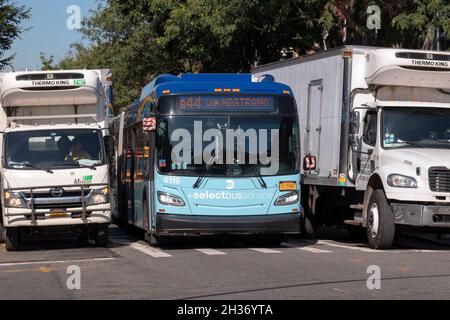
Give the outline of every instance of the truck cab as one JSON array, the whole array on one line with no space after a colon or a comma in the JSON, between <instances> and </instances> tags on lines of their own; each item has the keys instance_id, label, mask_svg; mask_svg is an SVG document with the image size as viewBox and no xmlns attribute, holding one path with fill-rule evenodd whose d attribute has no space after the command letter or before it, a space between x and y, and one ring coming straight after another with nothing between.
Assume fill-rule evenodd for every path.
<instances>
[{"instance_id":1,"label":"truck cab","mask_svg":"<svg viewBox=\"0 0 450 320\"><path fill-rule=\"evenodd\" d=\"M98 246L106 246L108 242L108 227L111 220L110 182L111 140L109 129L111 118L111 76L108 70L76 70L72 71L24 72L2 74L1 78L0 111L0 121L2 134L1 145L1 194L2 216L0 231L9 251L18 250L23 239L51 233L65 234L74 231L83 238L91 237Z\"/></svg>"},{"instance_id":2,"label":"truck cab","mask_svg":"<svg viewBox=\"0 0 450 320\"><path fill-rule=\"evenodd\" d=\"M423 52L410 52L406 57L404 52L393 50L378 50L369 55L365 78L372 94L370 99L364 91L360 96L355 95L350 127L352 159L349 172L355 179L356 190L365 191L362 215L356 218L368 229L369 242L374 247L384 247L392 242L396 233L404 226L444 230L450 227L450 107L449 56Z\"/></svg>"}]
</instances>

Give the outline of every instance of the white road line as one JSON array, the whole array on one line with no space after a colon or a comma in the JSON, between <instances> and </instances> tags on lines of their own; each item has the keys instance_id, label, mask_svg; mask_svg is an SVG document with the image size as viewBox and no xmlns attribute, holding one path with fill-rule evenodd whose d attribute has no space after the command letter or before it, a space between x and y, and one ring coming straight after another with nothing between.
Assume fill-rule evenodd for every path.
<instances>
[{"instance_id":1,"label":"white road line","mask_svg":"<svg viewBox=\"0 0 450 320\"><path fill-rule=\"evenodd\" d=\"M310 247L297 247L297 249L308 252L313 253L332 253L332 251L319 249L318 248Z\"/></svg>"},{"instance_id":2,"label":"white road line","mask_svg":"<svg viewBox=\"0 0 450 320\"><path fill-rule=\"evenodd\" d=\"M0 264L0 267L22 266L31 265L38 265L59 264L70 264L88 262L94 262L111 261L116 259L114 258L95 258L91 259L87 259L71 260L49 261L40 261L26 262L10 263L6 263Z\"/></svg>"},{"instance_id":3,"label":"white road line","mask_svg":"<svg viewBox=\"0 0 450 320\"><path fill-rule=\"evenodd\" d=\"M157 258L165 258L172 257L172 255L162 251L159 249L148 246L135 242L134 242L127 240L117 240L113 239L112 242L120 245L124 245L136 250L147 255Z\"/></svg>"},{"instance_id":4,"label":"white road line","mask_svg":"<svg viewBox=\"0 0 450 320\"><path fill-rule=\"evenodd\" d=\"M250 248L250 250L262 253L269 254L281 254L282 252L277 250L262 248Z\"/></svg>"},{"instance_id":5,"label":"white road line","mask_svg":"<svg viewBox=\"0 0 450 320\"><path fill-rule=\"evenodd\" d=\"M213 256L226 255L227 253L218 250L212 249L195 249L195 251L211 256Z\"/></svg>"},{"instance_id":6,"label":"white road line","mask_svg":"<svg viewBox=\"0 0 450 320\"><path fill-rule=\"evenodd\" d=\"M364 252L371 253L379 253L384 252L386 251L378 250L374 250L374 249L358 247L349 245L338 244L331 241L324 240L320 240L315 244L340 248L347 249Z\"/></svg>"}]
</instances>

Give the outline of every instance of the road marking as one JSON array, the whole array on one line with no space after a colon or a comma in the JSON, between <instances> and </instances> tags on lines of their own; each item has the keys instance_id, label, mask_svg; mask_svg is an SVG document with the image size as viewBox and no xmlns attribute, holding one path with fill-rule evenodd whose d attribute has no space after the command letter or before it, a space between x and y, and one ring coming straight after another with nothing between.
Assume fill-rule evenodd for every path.
<instances>
[{"instance_id":1,"label":"road marking","mask_svg":"<svg viewBox=\"0 0 450 320\"><path fill-rule=\"evenodd\" d=\"M218 250L212 249L195 249L195 251L211 256L227 255L225 254L227 253Z\"/></svg>"},{"instance_id":2,"label":"road marking","mask_svg":"<svg viewBox=\"0 0 450 320\"><path fill-rule=\"evenodd\" d=\"M95 258L91 259L70 260L52 261L40 261L26 262L10 263L6 263L0 264L0 268L3 267L26 266L24 265L37 265L66 264L70 264L86 262L95 262L108 261L115 260L115 258Z\"/></svg>"},{"instance_id":3,"label":"road marking","mask_svg":"<svg viewBox=\"0 0 450 320\"><path fill-rule=\"evenodd\" d=\"M269 254L281 254L282 252L277 250L262 248L250 248L250 250L262 253Z\"/></svg>"},{"instance_id":4,"label":"road marking","mask_svg":"<svg viewBox=\"0 0 450 320\"><path fill-rule=\"evenodd\" d=\"M137 242L133 242L128 240L114 240L116 239L110 241L114 242L113 243L126 246L145 254L151 256L155 258L166 258L171 257L173 256L159 249L145 245L141 244Z\"/></svg>"},{"instance_id":5,"label":"road marking","mask_svg":"<svg viewBox=\"0 0 450 320\"><path fill-rule=\"evenodd\" d=\"M322 245L340 248L354 250L369 253L376 253L385 252L381 250L376 250L368 248L365 248L348 245L338 244L334 242L325 240L320 240L316 243L319 245Z\"/></svg>"},{"instance_id":6,"label":"road marking","mask_svg":"<svg viewBox=\"0 0 450 320\"><path fill-rule=\"evenodd\" d=\"M312 247L297 247L297 249L308 252L313 253L332 253L332 251L320 249Z\"/></svg>"}]
</instances>

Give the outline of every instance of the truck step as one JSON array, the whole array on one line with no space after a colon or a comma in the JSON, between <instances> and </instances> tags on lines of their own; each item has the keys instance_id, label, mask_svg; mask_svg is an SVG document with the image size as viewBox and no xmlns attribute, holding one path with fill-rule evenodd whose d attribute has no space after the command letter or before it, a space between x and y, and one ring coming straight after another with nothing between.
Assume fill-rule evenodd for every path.
<instances>
[{"instance_id":1,"label":"truck step","mask_svg":"<svg viewBox=\"0 0 450 320\"><path fill-rule=\"evenodd\" d=\"M362 210L364 209L364 205L362 204L358 204L354 205L350 205L350 208L356 210Z\"/></svg>"},{"instance_id":2,"label":"truck step","mask_svg":"<svg viewBox=\"0 0 450 320\"><path fill-rule=\"evenodd\" d=\"M344 223L346 225L361 226L363 225L363 221L355 220L345 220Z\"/></svg>"}]
</instances>

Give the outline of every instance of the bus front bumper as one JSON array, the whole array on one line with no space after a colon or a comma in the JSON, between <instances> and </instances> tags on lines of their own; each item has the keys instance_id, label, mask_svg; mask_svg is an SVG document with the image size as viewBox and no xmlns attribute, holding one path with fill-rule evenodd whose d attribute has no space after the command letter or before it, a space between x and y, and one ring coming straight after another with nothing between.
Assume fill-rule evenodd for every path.
<instances>
[{"instance_id":1,"label":"bus front bumper","mask_svg":"<svg viewBox=\"0 0 450 320\"><path fill-rule=\"evenodd\" d=\"M290 233L299 233L300 219L300 213L294 214L271 215L259 216L232 216L228 217L220 216L190 216L163 214L157 214L157 232L159 235L170 234L194 234L198 235L207 234L252 234L256 233L265 234Z\"/></svg>"}]
</instances>

